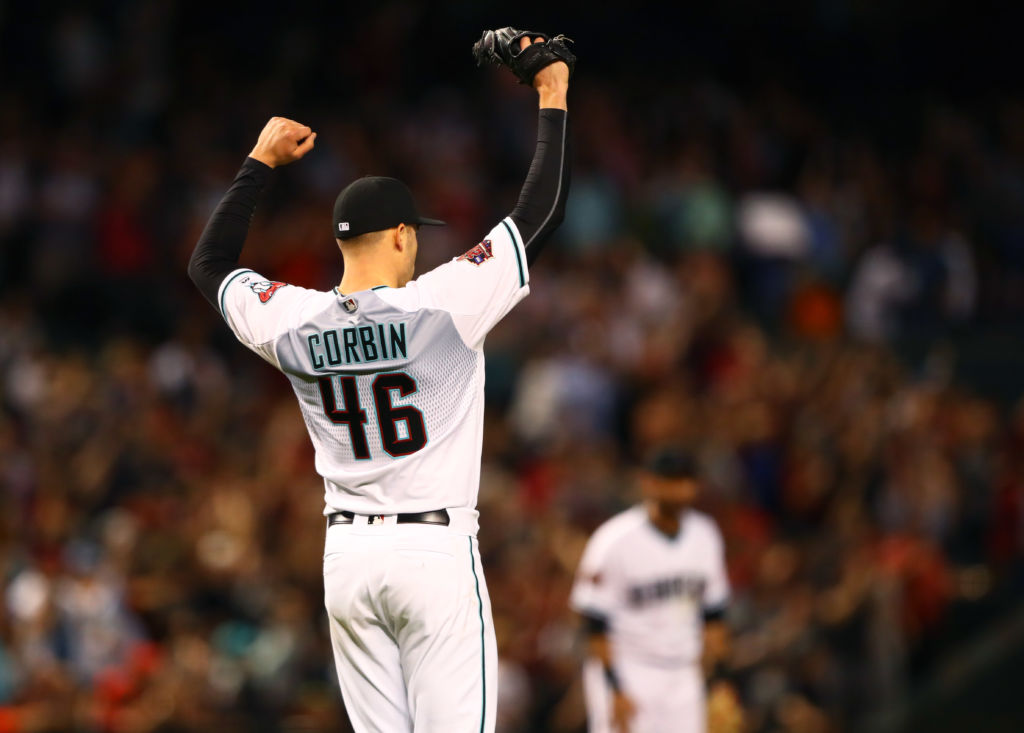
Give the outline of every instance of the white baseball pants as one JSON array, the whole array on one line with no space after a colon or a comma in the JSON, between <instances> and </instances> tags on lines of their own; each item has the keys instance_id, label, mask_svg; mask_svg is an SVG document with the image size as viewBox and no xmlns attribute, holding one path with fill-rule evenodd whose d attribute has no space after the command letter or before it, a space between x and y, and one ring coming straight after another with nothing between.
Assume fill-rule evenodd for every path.
<instances>
[{"instance_id":1,"label":"white baseball pants","mask_svg":"<svg viewBox=\"0 0 1024 733\"><path fill-rule=\"evenodd\" d=\"M492 733L495 729L497 686L497 650L490 604L475 536L476 511L450 511L452 525L395 524L391 516L382 524L368 524L366 517L356 516L353 524L328 526L324 560L325 601L338 677L347 712L356 733Z\"/></svg>"},{"instance_id":2,"label":"white baseball pants","mask_svg":"<svg viewBox=\"0 0 1024 733\"><path fill-rule=\"evenodd\" d=\"M630 733L707 733L706 715L705 685L700 665L688 664L666 667L618 659L614 664L623 692L635 702L637 711L631 722ZM589 733L620 733L612 724L612 694L599 661L591 657L584 662L583 678Z\"/></svg>"}]
</instances>

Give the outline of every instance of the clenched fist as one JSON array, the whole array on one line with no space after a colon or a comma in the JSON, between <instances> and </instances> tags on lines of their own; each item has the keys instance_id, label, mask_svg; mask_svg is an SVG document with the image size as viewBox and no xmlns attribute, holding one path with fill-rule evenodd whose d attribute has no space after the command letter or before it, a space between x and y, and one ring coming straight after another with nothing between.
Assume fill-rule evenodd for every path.
<instances>
[{"instance_id":1,"label":"clenched fist","mask_svg":"<svg viewBox=\"0 0 1024 733\"><path fill-rule=\"evenodd\" d=\"M279 165L285 165L301 158L313 148L316 135L308 126L285 118L273 117L268 122L260 134L257 142L249 156L273 168Z\"/></svg>"}]
</instances>

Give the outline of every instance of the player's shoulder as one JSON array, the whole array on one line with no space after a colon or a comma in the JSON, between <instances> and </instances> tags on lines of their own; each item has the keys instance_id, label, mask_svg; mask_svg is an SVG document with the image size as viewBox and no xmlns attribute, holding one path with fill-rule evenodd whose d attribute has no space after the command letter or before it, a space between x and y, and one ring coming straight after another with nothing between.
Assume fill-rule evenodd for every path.
<instances>
[{"instance_id":1,"label":"player's shoulder","mask_svg":"<svg viewBox=\"0 0 1024 733\"><path fill-rule=\"evenodd\" d=\"M483 238L461 254L422 274L410 284L417 288L428 298L433 294L440 296L438 300L444 301L445 291L462 284L476 280L475 274L510 272L520 288L527 287L529 278L524 246L516 224L510 216L495 224ZM493 263L505 263L507 267L496 267ZM488 283L491 279L484 277L481 282Z\"/></svg>"},{"instance_id":2,"label":"player's shoulder","mask_svg":"<svg viewBox=\"0 0 1024 733\"><path fill-rule=\"evenodd\" d=\"M451 308L448 302L450 293L466 284L460 273L452 268L461 258L454 258L422 274L402 287L395 288L389 287L375 288L374 292L382 300L394 307L409 312L421 310L431 310L451 312Z\"/></svg>"},{"instance_id":3,"label":"player's shoulder","mask_svg":"<svg viewBox=\"0 0 1024 733\"><path fill-rule=\"evenodd\" d=\"M601 524L593 533L588 543L594 553L607 554L613 552L624 543L629 541L632 536L643 528L647 520L646 511L642 505L635 505L611 517Z\"/></svg>"},{"instance_id":4,"label":"player's shoulder","mask_svg":"<svg viewBox=\"0 0 1024 733\"><path fill-rule=\"evenodd\" d=\"M411 312L422 309L426 304L424 300L424 291L418 280L412 280L403 287L395 288L387 286L378 286L370 290L375 296L388 305L403 311Z\"/></svg>"},{"instance_id":5,"label":"player's shoulder","mask_svg":"<svg viewBox=\"0 0 1024 733\"><path fill-rule=\"evenodd\" d=\"M260 305L279 305L286 301L290 303L301 302L311 302L318 299L325 304L336 298L336 292L314 290L265 276L250 269L240 268L227 275L220 285L220 298L226 298L229 289L236 298L249 300Z\"/></svg>"},{"instance_id":6,"label":"player's shoulder","mask_svg":"<svg viewBox=\"0 0 1024 733\"><path fill-rule=\"evenodd\" d=\"M249 269L237 269L224 278L218 293L218 305L223 316L231 322L247 323L250 329L254 329L248 336L263 341L272 333L279 335L289 328L293 328L329 308L337 301L337 293L333 291L321 291L307 288L269 277Z\"/></svg>"},{"instance_id":7,"label":"player's shoulder","mask_svg":"<svg viewBox=\"0 0 1024 733\"><path fill-rule=\"evenodd\" d=\"M294 295L297 302L297 307L304 310L317 310L335 305L340 299L339 293L334 289L324 291L306 288L300 286L288 285Z\"/></svg>"},{"instance_id":8,"label":"player's shoulder","mask_svg":"<svg viewBox=\"0 0 1024 733\"><path fill-rule=\"evenodd\" d=\"M721 532L716 520L707 513L695 509L691 509L687 511L685 519L687 530L705 538L721 542Z\"/></svg>"},{"instance_id":9,"label":"player's shoulder","mask_svg":"<svg viewBox=\"0 0 1024 733\"><path fill-rule=\"evenodd\" d=\"M335 289L322 291L285 283L281 287L281 299L278 305L284 309L282 316L284 322L295 328L305 323L315 321L321 314L333 311L341 298Z\"/></svg>"}]
</instances>

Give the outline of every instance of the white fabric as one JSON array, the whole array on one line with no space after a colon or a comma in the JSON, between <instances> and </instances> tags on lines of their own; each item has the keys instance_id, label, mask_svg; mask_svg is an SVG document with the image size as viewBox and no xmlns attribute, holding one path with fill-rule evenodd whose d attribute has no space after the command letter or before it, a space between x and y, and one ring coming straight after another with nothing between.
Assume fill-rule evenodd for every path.
<instances>
[{"instance_id":1,"label":"white fabric","mask_svg":"<svg viewBox=\"0 0 1024 733\"><path fill-rule=\"evenodd\" d=\"M704 611L722 608L728 600L729 588L724 559L724 548L720 532L712 519L703 513L691 510L682 515L680 531L675 538L667 538L650 521L643 505L629 509L605 522L592 536L585 549L571 595L571 605L576 611L603 616L609 623L609 637L616 659L644 659L663 664L686 664L698 662L702 653Z\"/></svg>"},{"instance_id":2,"label":"white fabric","mask_svg":"<svg viewBox=\"0 0 1024 733\"><path fill-rule=\"evenodd\" d=\"M663 667L635 662L624 662L615 667L623 691L635 704L636 712L630 723L630 733L703 733L707 730L706 715L706 698L702 673L698 665L686 665ZM585 661L583 673L584 692L588 719L588 733L618 733L612 722L612 707L613 695L608 685L600 662L592 658Z\"/></svg>"},{"instance_id":3,"label":"white fabric","mask_svg":"<svg viewBox=\"0 0 1024 733\"><path fill-rule=\"evenodd\" d=\"M613 665L624 692L638 708L630 733L693 733L706 730L704 684L699 665L702 649L704 611L723 608L729 597L722 536L712 518L693 509L682 514L678 535L669 538L652 524L645 506L637 505L613 517L599 527L586 545L569 601L575 611L605 618ZM611 733L611 697L600 662L592 657L585 662L583 674L590 733Z\"/></svg>"},{"instance_id":4,"label":"white fabric","mask_svg":"<svg viewBox=\"0 0 1024 733\"><path fill-rule=\"evenodd\" d=\"M223 315L238 339L289 377L316 452L315 467L325 482L325 513L343 510L366 514L390 514L476 506L483 431L484 387L483 341L486 334L529 290L525 253L514 223L508 218L490 231L483 242L466 254L432 270L402 288L381 288L350 294L313 291L290 285L274 286L274 282L250 270L237 270L226 278L218 294ZM352 438L353 426L329 418L318 379L329 378L335 409L343 412L354 408L345 404L343 379L354 378L363 421L354 428L364 432L369 457L357 457ZM411 439L408 419L388 420L379 410L382 399L396 409L413 408L422 418L427 444L407 455L392 455L381 432L392 428L400 441ZM404 395L397 389L374 393L374 381L385 374L407 374L415 388Z\"/></svg>"},{"instance_id":5,"label":"white fabric","mask_svg":"<svg viewBox=\"0 0 1024 733\"><path fill-rule=\"evenodd\" d=\"M441 526L405 524L335 525L328 529L324 558L325 600L338 676L347 710L356 733L448 733L452 731L494 731L496 717L497 651L489 598L481 569L476 539Z\"/></svg>"}]
</instances>

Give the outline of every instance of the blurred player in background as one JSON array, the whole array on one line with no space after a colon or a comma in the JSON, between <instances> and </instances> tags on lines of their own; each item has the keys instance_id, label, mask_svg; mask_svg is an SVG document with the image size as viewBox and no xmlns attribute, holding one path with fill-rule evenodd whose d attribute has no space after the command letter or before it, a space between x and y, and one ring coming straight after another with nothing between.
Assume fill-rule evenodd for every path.
<instances>
[{"instance_id":1,"label":"blurred player in background","mask_svg":"<svg viewBox=\"0 0 1024 733\"><path fill-rule=\"evenodd\" d=\"M590 733L696 733L708 730L704 669L713 669L726 653L727 637L724 616L729 595L722 536L712 518L692 508L700 488L692 457L677 449L664 449L656 453L638 475L643 502L607 520L594 532L584 552L569 603L583 617L589 637L583 679ZM733 723L738 715L732 688L723 682L715 690L716 697L732 701ZM720 730L732 729L727 720Z\"/></svg>"}]
</instances>

